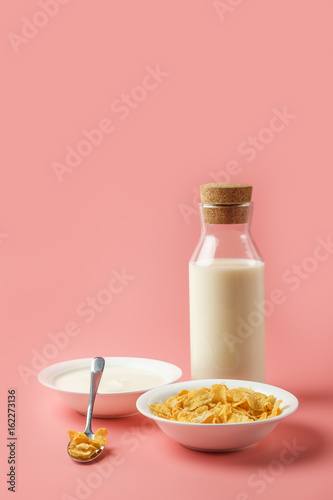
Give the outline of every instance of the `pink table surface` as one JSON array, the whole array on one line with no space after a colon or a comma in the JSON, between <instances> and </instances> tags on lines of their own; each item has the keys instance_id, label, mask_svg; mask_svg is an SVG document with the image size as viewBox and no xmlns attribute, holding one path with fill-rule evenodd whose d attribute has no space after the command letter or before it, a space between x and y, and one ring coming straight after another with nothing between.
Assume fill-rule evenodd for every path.
<instances>
[{"instance_id":1,"label":"pink table surface","mask_svg":"<svg viewBox=\"0 0 333 500\"><path fill-rule=\"evenodd\" d=\"M292 385L288 388L298 395L301 405L296 413L278 425L272 433L259 443L245 450L231 453L207 453L190 450L168 438L153 422L140 415L116 419L93 419L93 430L103 425L109 432L109 443L102 458L94 464L80 465L70 460L65 451L68 441L66 428L83 429L85 425L85 417L66 407L48 389L39 387L35 382L27 393L20 389L18 396L18 430L17 453L18 457L16 498L49 498L66 500L92 498L112 498L129 499L133 497L168 500L172 491L176 498L181 498L185 495L198 500L204 495L241 500L264 498L324 499L329 500L331 496L332 432L332 399L320 391L317 395L310 391L302 392Z\"/></svg>"},{"instance_id":2,"label":"pink table surface","mask_svg":"<svg viewBox=\"0 0 333 500\"><path fill-rule=\"evenodd\" d=\"M154 0L76 2L68 0L21 0L3 3L0 19L2 31L0 233L0 289L2 349L0 415L0 498L48 500L204 498L246 500L292 498L296 500L330 500L332 496L332 298L333 294L332 159L333 74L331 63L333 5L329 1L191 0L161 2ZM266 262L267 334L267 381L292 392L300 399L299 411L278 426L264 441L244 451L227 454L197 453L178 445L142 417L95 421L92 425L108 427L110 444L100 464L80 467L66 456L67 428L83 429L85 418L64 406L51 391L39 385L36 376L44 366L73 358L104 356L141 356L169 361L183 368L183 379L189 379L188 261L199 237L198 188L203 182L251 182L254 202L253 234ZM7 390L16 389L16 493L8 491ZM277 289L282 302L272 306L271 298Z\"/></svg>"}]
</instances>

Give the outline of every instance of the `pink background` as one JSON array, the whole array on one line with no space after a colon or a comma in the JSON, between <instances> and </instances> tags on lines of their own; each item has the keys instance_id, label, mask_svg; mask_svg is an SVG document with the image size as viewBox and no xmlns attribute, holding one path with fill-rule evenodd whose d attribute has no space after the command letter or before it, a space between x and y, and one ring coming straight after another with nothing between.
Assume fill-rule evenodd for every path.
<instances>
[{"instance_id":1,"label":"pink background","mask_svg":"<svg viewBox=\"0 0 333 500\"><path fill-rule=\"evenodd\" d=\"M17 499L118 498L200 498L204 496L242 500L264 498L331 499L332 478L329 451L332 444L332 285L333 247L317 249L320 241L332 241L331 188L333 89L331 61L333 5L323 0L238 1L189 1L49 1L22 0L7 3L1 16L2 98L0 230L2 370L0 419L1 497L10 498L5 479L7 471L7 389L17 389ZM106 425L110 436L108 477L100 480L101 472L74 464L66 457L67 428L84 429L84 418L64 406L52 392L38 384L36 373L42 366L69 359L99 355L152 357L175 363L183 369L183 379L189 379L188 261L199 237L199 221L196 209L198 185L205 182L225 181L253 183L255 204L253 234L266 262L266 295L279 288L286 299L267 318L267 381L293 392L300 399L300 409L261 443L243 452L228 454L204 454L184 449L140 416L110 421L95 421L92 427ZM95 317L78 315L77 308L108 285L114 271L133 276ZM50 335L63 331L68 322L75 322L81 332L64 347L52 349ZM79 148L82 154L58 179L53 162L65 164L66 148ZM276 464L286 444L299 446L294 462L279 468ZM100 145L87 146L82 130L90 131L100 126L104 129L93 137ZM128 104L120 104L126 93L132 96ZM278 113L285 113L284 121L272 119ZM91 484L76 491L80 480Z\"/></svg>"}]
</instances>

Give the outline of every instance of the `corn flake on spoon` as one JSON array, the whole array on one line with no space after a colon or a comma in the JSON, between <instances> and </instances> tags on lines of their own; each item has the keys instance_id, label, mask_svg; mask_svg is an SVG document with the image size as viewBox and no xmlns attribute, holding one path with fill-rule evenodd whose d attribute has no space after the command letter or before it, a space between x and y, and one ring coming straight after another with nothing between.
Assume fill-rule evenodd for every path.
<instances>
[{"instance_id":1,"label":"corn flake on spoon","mask_svg":"<svg viewBox=\"0 0 333 500\"><path fill-rule=\"evenodd\" d=\"M67 451L70 457L77 462L86 463L90 462L98 457L104 449L104 445L107 444L106 439L107 432L106 429L100 429L94 434L91 428L91 423L93 412L93 408L98 388L105 364L105 359L101 357L97 357L92 360L91 367L90 393L87 413L86 426L85 430L82 432L68 431L70 437L70 441L67 447Z\"/></svg>"}]
</instances>

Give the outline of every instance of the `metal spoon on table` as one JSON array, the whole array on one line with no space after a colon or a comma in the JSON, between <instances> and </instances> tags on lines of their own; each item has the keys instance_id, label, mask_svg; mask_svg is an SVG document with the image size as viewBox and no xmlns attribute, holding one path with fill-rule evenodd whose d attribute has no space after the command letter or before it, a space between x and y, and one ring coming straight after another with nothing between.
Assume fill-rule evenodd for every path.
<instances>
[{"instance_id":1,"label":"metal spoon on table","mask_svg":"<svg viewBox=\"0 0 333 500\"><path fill-rule=\"evenodd\" d=\"M91 427L91 423L93 412L93 408L99 384L101 379L105 364L104 358L100 357L96 357L92 360L91 367L90 392L87 414L86 427L84 433L88 438L93 439L95 435L92 431ZM67 451L70 457L77 462L86 463L90 462L98 457L102 452L104 448L104 445L101 445L100 449L89 459L83 459L75 458L70 455L69 451L70 441L67 447Z\"/></svg>"}]
</instances>

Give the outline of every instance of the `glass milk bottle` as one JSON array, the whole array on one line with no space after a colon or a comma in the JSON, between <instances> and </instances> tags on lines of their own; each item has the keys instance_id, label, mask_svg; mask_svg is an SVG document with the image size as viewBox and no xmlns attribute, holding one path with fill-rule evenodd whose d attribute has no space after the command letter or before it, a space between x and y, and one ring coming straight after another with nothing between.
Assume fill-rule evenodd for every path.
<instances>
[{"instance_id":1,"label":"glass milk bottle","mask_svg":"<svg viewBox=\"0 0 333 500\"><path fill-rule=\"evenodd\" d=\"M192 379L218 378L227 379L238 379L265 382L265 320L263 307L264 303L264 262L251 236L250 227L253 203L251 203L252 186L244 184L205 184L200 187L201 202L199 206L201 221L201 237L189 265L190 313L191 369Z\"/></svg>"}]
</instances>

